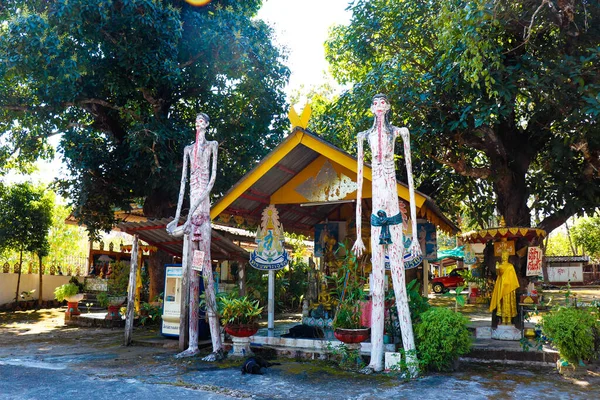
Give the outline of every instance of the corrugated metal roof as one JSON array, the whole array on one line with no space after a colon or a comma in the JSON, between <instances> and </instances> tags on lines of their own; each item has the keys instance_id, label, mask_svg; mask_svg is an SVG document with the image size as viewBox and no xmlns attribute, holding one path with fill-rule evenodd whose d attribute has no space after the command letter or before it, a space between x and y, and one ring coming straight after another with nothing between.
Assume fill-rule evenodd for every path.
<instances>
[{"instance_id":1,"label":"corrugated metal roof","mask_svg":"<svg viewBox=\"0 0 600 400\"><path fill-rule=\"evenodd\" d=\"M166 232L166 225L174 219L172 218L165 218L161 219L149 219L145 221L133 222L121 222L114 228L133 235L137 233L140 239L172 255L181 257L183 248L183 237L173 237ZM249 253L218 232L213 225L211 237L211 258L219 260L228 260L249 259ZM185 222L182 218L181 223Z\"/></svg>"}]
</instances>

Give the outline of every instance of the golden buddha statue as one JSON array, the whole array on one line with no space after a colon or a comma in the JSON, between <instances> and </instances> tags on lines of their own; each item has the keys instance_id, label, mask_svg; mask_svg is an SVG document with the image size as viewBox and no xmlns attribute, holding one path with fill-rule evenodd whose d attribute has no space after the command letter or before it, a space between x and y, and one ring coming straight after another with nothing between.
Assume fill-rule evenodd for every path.
<instances>
[{"instance_id":1,"label":"golden buddha statue","mask_svg":"<svg viewBox=\"0 0 600 400\"><path fill-rule=\"evenodd\" d=\"M501 256L502 263L497 265L497 277L493 292L489 310L491 313L495 308L497 317L500 317L503 325L510 325L512 318L517 315L516 298L516 289L520 287L514 267L509 261L508 263L509 251L502 251Z\"/></svg>"}]
</instances>

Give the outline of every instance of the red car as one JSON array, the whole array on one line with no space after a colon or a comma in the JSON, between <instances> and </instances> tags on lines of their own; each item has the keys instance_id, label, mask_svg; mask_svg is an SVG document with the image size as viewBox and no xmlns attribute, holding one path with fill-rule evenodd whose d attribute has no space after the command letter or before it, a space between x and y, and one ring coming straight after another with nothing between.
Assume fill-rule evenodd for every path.
<instances>
[{"instance_id":1,"label":"red car","mask_svg":"<svg viewBox=\"0 0 600 400\"><path fill-rule=\"evenodd\" d=\"M452 270L448 276L434 278L431 282L434 293L442 293L447 291L450 289L456 289L456 287L465 285L464 279L457 273L463 271L467 272L468 268L457 268Z\"/></svg>"}]
</instances>

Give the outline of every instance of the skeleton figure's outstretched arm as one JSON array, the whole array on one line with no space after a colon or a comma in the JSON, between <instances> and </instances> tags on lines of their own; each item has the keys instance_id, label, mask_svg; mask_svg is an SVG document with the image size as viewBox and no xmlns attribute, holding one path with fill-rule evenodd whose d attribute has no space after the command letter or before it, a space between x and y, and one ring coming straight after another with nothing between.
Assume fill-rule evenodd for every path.
<instances>
[{"instance_id":1,"label":"skeleton figure's outstretched arm","mask_svg":"<svg viewBox=\"0 0 600 400\"><path fill-rule=\"evenodd\" d=\"M214 185L216 178L217 167L218 145L216 141L207 142L211 148L212 154L212 163L211 174L209 182L201 194L198 198L195 204L192 205L188 214L188 219L186 225L190 223L192 215L194 214L196 210L199 206L206 198L210 193Z\"/></svg>"},{"instance_id":2,"label":"skeleton figure's outstretched arm","mask_svg":"<svg viewBox=\"0 0 600 400\"><path fill-rule=\"evenodd\" d=\"M177 228L177 225L179 220L184 198L187 179L187 174L189 159L189 149L187 146L184 150L182 174L179 195L176 213L174 220L167 225L166 229L169 234L173 236L182 236L184 233L184 226Z\"/></svg>"},{"instance_id":3,"label":"skeleton figure's outstretched arm","mask_svg":"<svg viewBox=\"0 0 600 400\"><path fill-rule=\"evenodd\" d=\"M397 128L403 141L404 153L406 165L409 190L410 211L412 224L412 241L410 247L410 252L414 255L420 255L422 252L419 244L418 237L417 227L416 208L412 167L410 145L410 135L409 130L405 127Z\"/></svg>"},{"instance_id":4,"label":"skeleton figure's outstretched arm","mask_svg":"<svg viewBox=\"0 0 600 400\"><path fill-rule=\"evenodd\" d=\"M357 258L361 256L365 250L365 246L362 239L362 193L363 177L364 155L363 143L364 145L365 132L358 133L357 142L357 192L356 215L356 240L352 248Z\"/></svg>"}]
</instances>

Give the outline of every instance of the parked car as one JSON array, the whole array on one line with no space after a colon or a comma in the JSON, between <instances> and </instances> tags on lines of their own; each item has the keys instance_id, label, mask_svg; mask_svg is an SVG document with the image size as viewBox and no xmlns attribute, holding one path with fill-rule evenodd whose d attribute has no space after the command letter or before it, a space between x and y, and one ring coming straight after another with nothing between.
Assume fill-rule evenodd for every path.
<instances>
[{"instance_id":1,"label":"parked car","mask_svg":"<svg viewBox=\"0 0 600 400\"><path fill-rule=\"evenodd\" d=\"M456 268L450 272L448 276L434 278L431 282L434 293L443 293L451 289L455 289L459 286L463 286L465 283L463 278L458 273L464 271L466 272L469 268Z\"/></svg>"}]
</instances>

